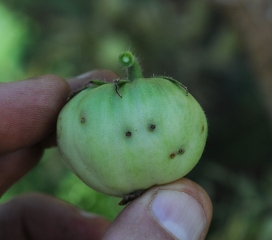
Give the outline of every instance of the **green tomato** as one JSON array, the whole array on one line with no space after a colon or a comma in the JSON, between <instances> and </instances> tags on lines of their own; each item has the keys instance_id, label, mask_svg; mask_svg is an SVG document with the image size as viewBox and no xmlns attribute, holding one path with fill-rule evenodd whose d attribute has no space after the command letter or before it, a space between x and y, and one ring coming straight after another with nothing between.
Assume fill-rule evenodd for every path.
<instances>
[{"instance_id":1,"label":"green tomato","mask_svg":"<svg viewBox=\"0 0 272 240\"><path fill-rule=\"evenodd\" d=\"M196 100L176 81L170 78L163 77L143 78L138 65L131 53L127 52L121 55L121 63L128 67L129 80L123 80L113 83L106 83L99 86L94 86L84 89L68 102L59 115L57 129L58 146L61 154L66 164L81 180L94 189L109 195L123 197L128 194L136 191L146 189L152 186L168 183L184 176L194 167L200 158L205 146L207 135L207 122L204 112Z\"/></svg>"}]
</instances>

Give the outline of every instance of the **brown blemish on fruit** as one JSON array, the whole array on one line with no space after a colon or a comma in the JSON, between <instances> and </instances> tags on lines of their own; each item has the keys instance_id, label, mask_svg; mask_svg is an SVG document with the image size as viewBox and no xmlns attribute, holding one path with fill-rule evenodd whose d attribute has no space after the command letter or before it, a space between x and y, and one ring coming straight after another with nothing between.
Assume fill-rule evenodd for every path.
<instances>
[{"instance_id":1,"label":"brown blemish on fruit","mask_svg":"<svg viewBox=\"0 0 272 240\"><path fill-rule=\"evenodd\" d=\"M175 153L171 153L170 156L171 160L172 159L175 157Z\"/></svg>"},{"instance_id":2,"label":"brown blemish on fruit","mask_svg":"<svg viewBox=\"0 0 272 240\"><path fill-rule=\"evenodd\" d=\"M202 128L202 132L204 132L205 128L203 124Z\"/></svg>"},{"instance_id":3,"label":"brown blemish on fruit","mask_svg":"<svg viewBox=\"0 0 272 240\"><path fill-rule=\"evenodd\" d=\"M129 131L127 131L126 134L127 137L131 137L132 133Z\"/></svg>"},{"instance_id":4,"label":"brown blemish on fruit","mask_svg":"<svg viewBox=\"0 0 272 240\"><path fill-rule=\"evenodd\" d=\"M86 120L83 116L81 119L81 123L84 123Z\"/></svg>"}]
</instances>

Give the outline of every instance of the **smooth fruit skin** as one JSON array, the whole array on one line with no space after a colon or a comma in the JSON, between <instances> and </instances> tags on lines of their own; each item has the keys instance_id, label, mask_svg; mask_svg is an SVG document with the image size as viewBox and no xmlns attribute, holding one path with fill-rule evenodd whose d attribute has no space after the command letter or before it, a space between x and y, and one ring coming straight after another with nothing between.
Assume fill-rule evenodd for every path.
<instances>
[{"instance_id":1,"label":"smooth fruit skin","mask_svg":"<svg viewBox=\"0 0 272 240\"><path fill-rule=\"evenodd\" d=\"M191 94L186 95L185 91L178 85L164 78L140 78L127 83L120 87L118 91L122 98L117 93L114 84L107 84L97 87L88 88L82 91L66 104L59 115L57 129L58 147L65 162L72 171L84 182L92 188L98 191L109 195L122 197L137 190L146 189L152 186L171 182L184 176L194 167L200 158L205 146L208 130L206 117L201 107Z\"/></svg>"}]
</instances>

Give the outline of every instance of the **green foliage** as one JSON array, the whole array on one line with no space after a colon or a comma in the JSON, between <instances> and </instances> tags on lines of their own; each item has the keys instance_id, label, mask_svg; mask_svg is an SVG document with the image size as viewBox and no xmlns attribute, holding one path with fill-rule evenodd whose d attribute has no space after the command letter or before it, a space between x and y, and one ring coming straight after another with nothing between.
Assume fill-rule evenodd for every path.
<instances>
[{"instance_id":1,"label":"green foliage","mask_svg":"<svg viewBox=\"0 0 272 240\"><path fill-rule=\"evenodd\" d=\"M23 15L17 16L7 9L4 5L0 4L0 36L1 34L0 43L0 70L1 82L9 81L12 79L24 78L25 77L23 68L22 68L20 60L22 52L26 46L29 40L28 35L29 37L28 26L28 21L27 17Z\"/></svg>"},{"instance_id":2,"label":"green foliage","mask_svg":"<svg viewBox=\"0 0 272 240\"><path fill-rule=\"evenodd\" d=\"M207 239L258 239L265 240L271 238L272 192L271 134L268 120L256 83L257 77L235 33L227 24L221 12L213 8L205 1L175 1L111 0L89 1L85 0L69 1L3 0L0 6L0 66L1 82L50 73L58 74L65 78L98 68L107 68L122 74L117 58L119 53L128 49L137 54L142 66L146 77L155 75L168 75L179 80L186 85L205 110L210 127L207 145L201 161L188 176L206 189L211 197L214 207L214 219ZM2 201L6 200L22 192L33 191L40 191L57 196L86 210L101 213L113 219L122 208L115 207L117 200L96 193L81 183L66 168L55 151L47 152L41 163L4 195Z\"/></svg>"},{"instance_id":3,"label":"green foliage","mask_svg":"<svg viewBox=\"0 0 272 240\"><path fill-rule=\"evenodd\" d=\"M80 207L87 211L90 211L107 217L108 219L113 220L116 216L122 209L118 204L120 201L120 199L107 196L101 193L99 193L91 189L87 186L73 174L69 171L62 179L59 184L56 188L55 192L55 196L66 201L68 198L69 203Z\"/></svg>"}]
</instances>

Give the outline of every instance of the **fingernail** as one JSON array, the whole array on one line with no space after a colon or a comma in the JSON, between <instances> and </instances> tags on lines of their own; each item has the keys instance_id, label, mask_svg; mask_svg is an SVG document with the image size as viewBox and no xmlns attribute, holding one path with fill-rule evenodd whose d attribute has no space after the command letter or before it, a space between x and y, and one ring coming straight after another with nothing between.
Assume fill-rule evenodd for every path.
<instances>
[{"instance_id":1,"label":"fingernail","mask_svg":"<svg viewBox=\"0 0 272 240\"><path fill-rule=\"evenodd\" d=\"M206 219L202 207L199 202L189 195L183 192L164 190L159 190L155 196L152 203L151 208L153 213L157 219L161 224L166 229L179 239L186 240L198 240L205 228L206 224Z\"/></svg>"},{"instance_id":2,"label":"fingernail","mask_svg":"<svg viewBox=\"0 0 272 240\"><path fill-rule=\"evenodd\" d=\"M98 215L84 211L80 210L79 213L79 214L85 218L89 218L90 219L99 217L98 216Z\"/></svg>"},{"instance_id":3,"label":"fingernail","mask_svg":"<svg viewBox=\"0 0 272 240\"><path fill-rule=\"evenodd\" d=\"M87 72L86 72L75 77L77 79L88 79L91 77L89 76L93 76L91 75L95 73L95 70Z\"/></svg>"}]
</instances>

